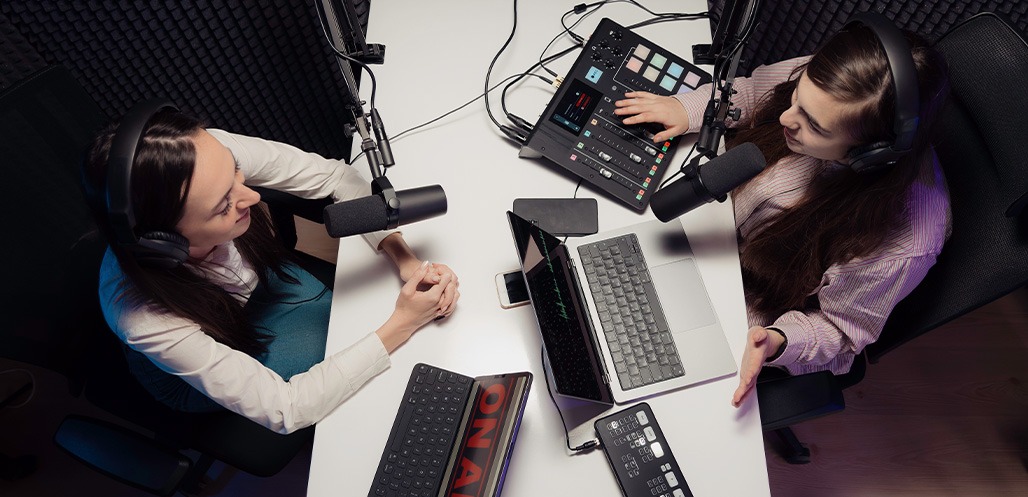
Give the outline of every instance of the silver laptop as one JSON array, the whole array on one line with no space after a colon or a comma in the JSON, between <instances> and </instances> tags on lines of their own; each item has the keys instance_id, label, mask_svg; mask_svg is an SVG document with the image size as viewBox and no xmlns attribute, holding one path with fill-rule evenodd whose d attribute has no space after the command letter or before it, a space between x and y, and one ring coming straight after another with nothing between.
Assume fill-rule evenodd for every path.
<instances>
[{"instance_id":1,"label":"silver laptop","mask_svg":"<svg viewBox=\"0 0 1028 497\"><path fill-rule=\"evenodd\" d=\"M507 215L543 341L546 361L557 394L609 404L619 404L735 374L736 364L706 290L680 221L665 223L651 221L562 243L557 237L509 211Z\"/></svg>"}]
</instances>

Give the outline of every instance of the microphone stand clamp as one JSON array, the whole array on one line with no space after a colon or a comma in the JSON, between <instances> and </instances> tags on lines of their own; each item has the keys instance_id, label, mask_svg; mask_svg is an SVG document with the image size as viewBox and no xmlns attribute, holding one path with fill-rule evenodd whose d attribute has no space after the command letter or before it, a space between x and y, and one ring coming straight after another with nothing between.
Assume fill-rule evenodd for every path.
<instances>
[{"instance_id":1,"label":"microphone stand clamp","mask_svg":"<svg viewBox=\"0 0 1028 497\"><path fill-rule=\"evenodd\" d=\"M389 180L384 176L379 176L371 180L372 194L381 196L384 200L386 207L387 221L387 225L385 229L395 229L399 224L399 211L401 204L399 198Z\"/></svg>"},{"instance_id":2,"label":"microphone stand clamp","mask_svg":"<svg viewBox=\"0 0 1028 497\"><path fill-rule=\"evenodd\" d=\"M719 203L723 203L727 198L727 194L723 194L719 196L715 196L704 183L702 176L699 173L699 162L706 155L698 155L691 160L682 170L683 178L677 181L691 181L695 180L693 184L694 188L698 188L702 193L706 193L707 197L717 200ZM709 156L708 160L714 158Z\"/></svg>"}]
</instances>

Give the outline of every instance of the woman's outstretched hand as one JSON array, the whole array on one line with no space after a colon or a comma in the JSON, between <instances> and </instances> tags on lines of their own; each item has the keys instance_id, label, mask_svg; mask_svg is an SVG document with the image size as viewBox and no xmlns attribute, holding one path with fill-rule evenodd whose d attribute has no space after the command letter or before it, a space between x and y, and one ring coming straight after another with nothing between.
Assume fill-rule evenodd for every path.
<instances>
[{"instance_id":1,"label":"woman's outstretched hand","mask_svg":"<svg viewBox=\"0 0 1028 497\"><path fill-rule=\"evenodd\" d=\"M784 338L777 333L770 332L765 327L751 327L748 332L746 346L739 370L739 385L733 395L732 402L733 406L739 407L743 399L755 386L757 377L765 363L766 359L776 353L784 342Z\"/></svg>"}]
</instances>

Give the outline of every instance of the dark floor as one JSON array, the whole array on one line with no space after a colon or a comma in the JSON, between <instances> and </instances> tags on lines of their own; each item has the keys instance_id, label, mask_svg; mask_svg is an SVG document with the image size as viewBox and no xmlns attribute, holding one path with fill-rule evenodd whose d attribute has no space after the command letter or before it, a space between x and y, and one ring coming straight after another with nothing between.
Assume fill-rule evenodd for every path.
<instances>
[{"instance_id":1,"label":"dark floor","mask_svg":"<svg viewBox=\"0 0 1028 497\"><path fill-rule=\"evenodd\" d=\"M772 493L777 496L922 496L955 495L988 496L1028 496L1028 307L1028 290L1022 289L898 349L870 367L864 381L846 392L847 410L795 427L796 434L811 447L813 463L801 466L786 465L768 444L767 461ZM31 374L36 387L24 405L0 409L0 453L9 455L34 454L40 465L33 475L17 481L0 481L0 496L66 496L77 495L118 497L144 495L90 470L55 447L50 438L63 418L70 412L105 417L81 399L70 398L60 375L0 358L0 397ZM209 496L305 496L310 454L308 449L274 478L256 478L216 463L209 475L214 480L201 494ZM334 257L336 244L318 231L301 224L301 248L321 257ZM360 490L340 489L340 496L364 494Z\"/></svg>"}]
</instances>

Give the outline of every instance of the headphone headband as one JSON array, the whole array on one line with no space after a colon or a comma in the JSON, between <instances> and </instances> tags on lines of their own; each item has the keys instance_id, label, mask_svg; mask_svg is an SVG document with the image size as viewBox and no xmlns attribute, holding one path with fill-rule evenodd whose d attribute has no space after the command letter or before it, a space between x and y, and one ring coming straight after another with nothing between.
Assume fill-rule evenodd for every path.
<instances>
[{"instance_id":1,"label":"headphone headband","mask_svg":"<svg viewBox=\"0 0 1028 497\"><path fill-rule=\"evenodd\" d=\"M911 150L918 126L920 102L916 66L909 45L900 30L889 20L880 14L869 12L861 12L852 17L846 24L859 23L873 30L886 53L892 75L895 94L895 114L893 128L897 138L891 147L894 152L903 153Z\"/></svg>"},{"instance_id":2,"label":"headphone headband","mask_svg":"<svg viewBox=\"0 0 1028 497\"><path fill-rule=\"evenodd\" d=\"M107 210L111 225L117 242L124 244L134 244L139 240L134 231L136 224L130 194L131 189L130 178L137 148L142 139L146 124L155 114L166 107L178 111L177 107L167 99L156 98L137 104L127 112L119 124L111 145L108 160L107 183Z\"/></svg>"},{"instance_id":3,"label":"headphone headband","mask_svg":"<svg viewBox=\"0 0 1028 497\"><path fill-rule=\"evenodd\" d=\"M128 251L140 265L168 269L176 267L188 258L189 241L178 233L157 231L145 233L138 237L135 232L136 220L132 206L131 177L137 149L142 140L146 125L154 115L164 109L178 110L177 106L165 99L158 98L139 103L127 112L119 124L112 141L108 156L106 186L106 205L108 218L114 240Z\"/></svg>"}]
</instances>

